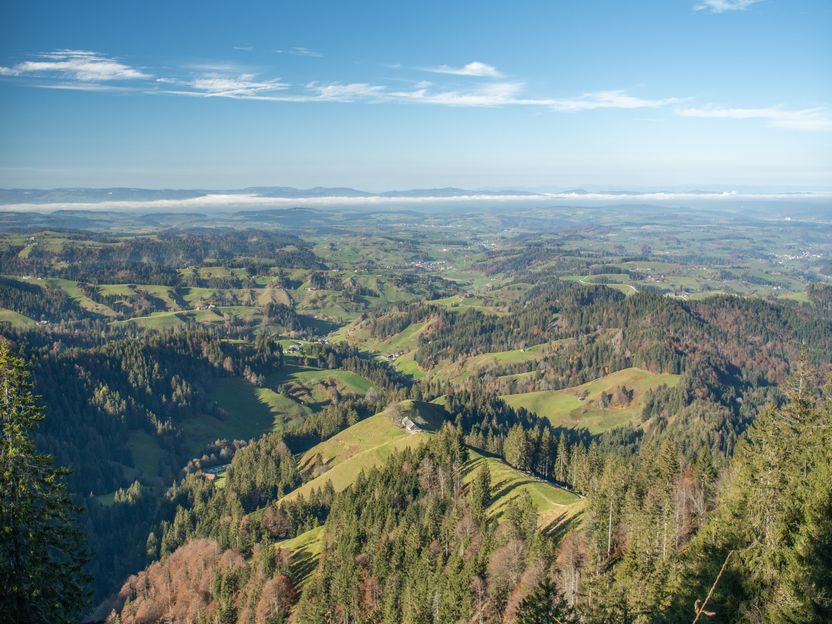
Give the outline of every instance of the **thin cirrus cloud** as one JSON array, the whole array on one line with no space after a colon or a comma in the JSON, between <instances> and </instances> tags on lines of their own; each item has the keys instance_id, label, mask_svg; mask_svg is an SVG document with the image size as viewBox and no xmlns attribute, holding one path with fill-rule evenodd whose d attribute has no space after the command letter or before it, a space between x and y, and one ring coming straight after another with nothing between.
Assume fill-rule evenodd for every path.
<instances>
[{"instance_id":1,"label":"thin cirrus cloud","mask_svg":"<svg viewBox=\"0 0 832 624\"><path fill-rule=\"evenodd\" d=\"M548 100L546 104L551 109L562 112L576 112L605 109L635 109L658 108L682 102L683 98L675 98L645 99L630 95L622 90L611 90L588 93L575 98L557 99Z\"/></svg>"},{"instance_id":2,"label":"thin cirrus cloud","mask_svg":"<svg viewBox=\"0 0 832 624\"><path fill-rule=\"evenodd\" d=\"M762 0L703 0L698 4L694 6L695 10L700 11L705 10L714 13L722 13L732 11L740 11L745 10L751 6Z\"/></svg>"},{"instance_id":3,"label":"thin cirrus cloud","mask_svg":"<svg viewBox=\"0 0 832 624\"><path fill-rule=\"evenodd\" d=\"M746 120L761 120L771 127L807 131L832 131L832 117L826 109L820 107L794 110L787 110L779 107L757 108L727 108L710 106L698 108L683 108L676 111L680 115L686 117L717 119Z\"/></svg>"},{"instance_id":4,"label":"thin cirrus cloud","mask_svg":"<svg viewBox=\"0 0 832 624\"><path fill-rule=\"evenodd\" d=\"M324 56L323 54L305 47L298 46L290 48L273 50L276 54L286 54L294 56L320 58Z\"/></svg>"},{"instance_id":5,"label":"thin cirrus cloud","mask_svg":"<svg viewBox=\"0 0 832 624\"><path fill-rule=\"evenodd\" d=\"M215 73L210 73L182 83L184 87L190 87L193 91L179 92L191 95L201 95L209 97L233 97L240 98L289 89L288 84L276 79L261 81L256 79L256 75L249 73L236 76L227 76Z\"/></svg>"},{"instance_id":6,"label":"thin cirrus cloud","mask_svg":"<svg viewBox=\"0 0 832 624\"><path fill-rule=\"evenodd\" d=\"M520 96L524 87L523 83L511 82L496 82L482 85L472 89L462 90L451 90L435 89L428 83L418 84L415 89L405 90L385 91L383 95L386 99L398 101L449 106L486 107L523 104L527 103Z\"/></svg>"},{"instance_id":7,"label":"thin cirrus cloud","mask_svg":"<svg viewBox=\"0 0 832 624\"><path fill-rule=\"evenodd\" d=\"M422 69L433 73L462 76L497 78L502 78L504 75L493 66L478 61L474 61L463 66L457 67L446 65L440 65L436 67L428 67Z\"/></svg>"},{"instance_id":8,"label":"thin cirrus cloud","mask_svg":"<svg viewBox=\"0 0 832 624\"><path fill-rule=\"evenodd\" d=\"M289 102L394 103L408 103L454 107L473 107L482 108L512 106L540 107L559 112L579 112L604 109L624 109L657 108L683 101L679 98L645 99L629 95L623 91L604 91L583 94L572 98L533 98L523 96L524 84L519 82L493 82L466 90L437 88L429 83L421 83L410 89L392 89L386 86L368 83L332 83L310 82L302 88L280 93L236 92L223 92L229 97L269 101ZM190 95L216 95L216 93L201 92ZM190 84L198 90L202 85Z\"/></svg>"},{"instance_id":9,"label":"thin cirrus cloud","mask_svg":"<svg viewBox=\"0 0 832 624\"><path fill-rule=\"evenodd\" d=\"M79 50L59 50L41 54L33 60L25 61L9 67L0 66L0 76L22 76L29 75L50 76L67 78L82 82L103 82L110 81L143 80L153 78L150 74L110 58L91 51Z\"/></svg>"}]
</instances>

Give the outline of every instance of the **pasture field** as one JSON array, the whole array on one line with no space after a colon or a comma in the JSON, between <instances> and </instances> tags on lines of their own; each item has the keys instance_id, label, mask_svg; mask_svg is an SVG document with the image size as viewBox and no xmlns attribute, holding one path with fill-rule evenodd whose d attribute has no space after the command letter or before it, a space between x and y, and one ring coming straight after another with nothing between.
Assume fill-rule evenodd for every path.
<instances>
[{"instance_id":1,"label":"pasture field","mask_svg":"<svg viewBox=\"0 0 832 624\"><path fill-rule=\"evenodd\" d=\"M601 433L620 426L637 424L643 406L647 391L666 385L673 388L678 382L681 376L669 374L656 374L637 368L628 368L581 385L562 390L532 392L503 396L504 400L513 407L526 409L548 419L554 426L581 428L586 428L592 433ZM600 401L602 393L613 393L620 385L633 390L633 399L629 406L623 407L602 407Z\"/></svg>"},{"instance_id":2,"label":"pasture field","mask_svg":"<svg viewBox=\"0 0 832 624\"><path fill-rule=\"evenodd\" d=\"M358 322L354 322L341 328L330 335L330 341L335 342L344 341L363 350L372 353L379 359L398 353L402 354L390 361L392 366L401 372L417 379L423 377L424 373L414 359L414 354L419 345L418 341L420 333L424 330L426 322L414 322L402 331L384 340L371 336L367 330Z\"/></svg>"},{"instance_id":3,"label":"pasture field","mask_svg":"<svg viewBox=\"0 0 832 624\"><path fill-rule=\"evenodd\" d=\"M469 309L474 309L488 313L500 313L496 309L487 302L484 298L461 295L453 295L453 296L432 300L427 303L434 305L441 306L453 311L463 311Z\"/></svg>"},{"instance_id":4,"label":"pasture field","mask_svg":"<svg viewBox=\"0 0 832 624\"><path fill-rule=\"evenodd\" d=\"M186 324L190 320L201 323L218 323L224 320L223 315L216 310L203 310L173 311L159 312L155 312L145 316L132 318L113 322L114 325L133 324L148 329L160 330L176 328Z\"/></svg>"},{"instance_id":5,"label":"pasture field","mask_svg":"<svg viewBox=\"0 0 832 624\"><path fill-rule=\"evenodd\" d=\"M293 500L331 483L336 491L341 491L350 485L362 470L381 465L393 452L418 445L424 442L428 433L420 432L411 434L394 424L386 412L382 412L359 422L309 450L298 460L301 471L314 469L316 457L320 455L326 471L285 496L283 500Z\"/></svg>"},{"instance_id":6,"label":"pasture field","mask_svg":"<svg viewBox=\"0 0 832 624\"><path fill-rule=\"evenodd\" d=\"M359 346L364 350L379 354L403 351L414 351L418 346L418 337L425 324L421 322L413 323L402 331L386 339L382 339L371 335L361 322L356 321L338 330L330 335L330 340L334 342L344 341L351 345Z\"/></svg>"},{"instance_id":7,"label":"pasture field","mask_svg":"<svg viewBox=\"0 0 832 624\"><path fill-rule=\"evenodd\" d=\"M209 396L225 412L221 417L205 416L187 419L181 423L190 445L196 450L219 438L234 439L249 439L265 433L282 430L290 423L302 421L310 412L310 408L295 401L288 397L269 388L253 386L237 376L215 380Z\"/></svg>"},{"instance_id":8,"label":"pasture field","mask_svg":"<svg viewBox=\"0 0 832 624\"><path fill-rule=\"evenodd\" d=\"M507 351L485 353L449 362L443 363L433 371L436 376L442 379L459 382L464 381L487 369L495 369L502 365L508 365L536 361L557 350L559 344L566 341L556 341Z\"/></svg>"},{"instance_id":9,"label":"pasture field","mask_svg":"<svg viewBox=\"0 0 832 624\"><path fill-rule=\"evenodd\" d=\"M372 386L371 382L358 374L349 371L333 369L322 369L291 364L286 364L282 369L268 376L267 381L270 386L275 386L291 382L298 382L307 386L318 384L331 379L341 384L347 389L358 394L364 394L369 391Z\"/></svg>"},{"instance_id":10,"label":"pasture field","mask_svg":"<svg viewBox=\"0 0 832 624\"><path fill-rule=\"evenodd\" d=\"M37 325L36 321L24 315L12 310L0 308L0 324L9 323L12 328L20 329L24 329L36 326Z\"/></svg>"},{"instance_id":11,"label":"pasture field","mask_svg":"<svg viewBox=\"0 0 832 624\"><path fill-rule=\"evenodd\" d=\"M67 296L77 302L80 307L90 312L106 317L115 317L117 313L104 304L100 303L94 301L84 294L76 281L62 278L49 278L41 280L26 279L20 278L24 281L44 287L63 291Z\"/></svg>"},{"instance_id":12,"label":"pasture field","mask_svg":"<svg viewBox=\"0 0 832 624\"><path fill-rule=\"evenodd\" d=\"M402 373L417 379L424 377L425 373L414 359L414 352L408 352L393 361L393 366Z\"/></svg>"}]
</instances>

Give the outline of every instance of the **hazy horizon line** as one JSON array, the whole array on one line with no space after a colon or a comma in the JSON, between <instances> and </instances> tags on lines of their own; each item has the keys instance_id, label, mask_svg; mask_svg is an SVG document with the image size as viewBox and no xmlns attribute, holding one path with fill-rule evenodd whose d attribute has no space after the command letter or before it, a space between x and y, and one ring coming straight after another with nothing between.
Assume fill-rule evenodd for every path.
<instances>
[{"instance_id":1,"label":"hazy horizon line","mask_svg":"<svg viewBox=\"0 0 832 624\"><path fill-rule=\"evenodd\" d=\"M630 203L634 202L711 201L737 200L762 201L832 199L832 191L813 191L758 193L730 191L714 192L594 192L583 191L577 192L519 194L480 194L420 196L371 194L359 196L337 195L297 197L272 197L253 194L213 193L187 198L162 198L158 199L42 202L22 202L0 205L0 212L53 212L63 210L87 210L96 211L126 209L180 209L207 208L212 209L362 206L407 204L416 205L448 203L521 202L550 201Z\"/></svg>"}]
</instances>

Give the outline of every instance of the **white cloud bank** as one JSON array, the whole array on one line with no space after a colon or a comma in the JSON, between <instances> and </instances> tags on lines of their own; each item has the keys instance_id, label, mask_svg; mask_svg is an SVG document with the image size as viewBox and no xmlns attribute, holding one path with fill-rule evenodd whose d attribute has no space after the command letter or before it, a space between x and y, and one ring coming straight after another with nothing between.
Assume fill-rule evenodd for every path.
<instances>
[{"instance_id":1,"label":"white cloud bank","mask_svg":"<svg viewBox=\"0 0 832 624\"><path fill-rule=\"evenodd\" d=\"M568 112L575 112L604 109L630 109L657 108L682 102L682 98L644 99L629 95L623 90L611 90L588 93L576 98L547 100L547 105L554 110Z\"/></svg>"},{"instance_id":2,"label":"white cloud bank","mask_svg":"<svg viewBox=\"0 0 832 624\"><path fill-rule=\"evenodd\" d=\"M832 192L774 193L741 193L727 191L716 193L655 192L620 194L616 193L590 192L543 193L535 195L503 195L475 194L452 196L344 196L302 197L292 198L267 197L250 194L211 194L199 197L183 199L166 199L146 201L124 201L33 203L24 203L0 205L0 213L7 211L24 211L47 212L58 210L195 210L256 209L308 207L412 205L444 203L536 203L543 207L551 202L629 204L644 202L735 201L812 200L832 198Z\"/></svg>"}]
</instances>

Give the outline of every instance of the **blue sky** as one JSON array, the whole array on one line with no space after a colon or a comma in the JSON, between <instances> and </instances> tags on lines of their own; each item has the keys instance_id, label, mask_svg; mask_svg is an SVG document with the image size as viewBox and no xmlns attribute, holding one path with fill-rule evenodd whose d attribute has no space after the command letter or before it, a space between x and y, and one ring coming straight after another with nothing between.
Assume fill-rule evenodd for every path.
<instances>
[{"instance_id":1,"label":"blue sky","mask_svg":"<svg viewBox=\"0 0 832 624\"><path fill-rule=\"evenodd\" d=\"M653 1L381 2L43 2L4 0L0 14L0 187L121 186L229 188L253 185L350 186L372 190L443 186L523 188L832 188L832 3L827 0L660 0Z\"/></svg>"}]
</instances>

